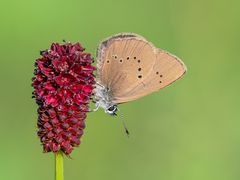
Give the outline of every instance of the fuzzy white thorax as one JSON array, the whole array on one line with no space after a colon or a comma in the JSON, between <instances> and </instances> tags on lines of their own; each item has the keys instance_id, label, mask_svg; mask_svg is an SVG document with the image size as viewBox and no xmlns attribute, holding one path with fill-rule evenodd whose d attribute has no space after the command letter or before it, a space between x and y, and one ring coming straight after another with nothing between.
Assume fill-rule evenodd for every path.
<instances>
[{"instance_id":1,"label":"fuzzy white thorax","mask_svg":"<svg viewBox=\"0 0 240 180\"><path fill-rule=\"evenodd\" d=\"M94 90L95 96L95 100L96 102L95 107L96 105L96 110L100 107L104 109L105 112L112 115L117 111L117 107L115 103L112 102L112 99L110 94L108 93L110 92L108 88L98 83L96 83L96 86ZM111 109L109 108L114 107Z\"/></svg>"}]
</instances>

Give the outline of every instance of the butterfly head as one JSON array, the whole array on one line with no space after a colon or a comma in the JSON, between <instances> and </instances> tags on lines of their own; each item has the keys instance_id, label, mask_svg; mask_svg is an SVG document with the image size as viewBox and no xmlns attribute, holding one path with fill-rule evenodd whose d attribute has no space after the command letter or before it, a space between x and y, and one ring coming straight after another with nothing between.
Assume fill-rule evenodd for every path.
<instances>
[{"instance_id":1,"label":"butterfly head","mask_svg":"<svg viewBox=\"0 0 240 180\"><path fill-rule=\"evenodd\" d=\"M117 113L118 109L116 104L114 105L113 105L109 107L104 111L110 115L115 116L117 115Z\"/></svg>"}]
</instances>

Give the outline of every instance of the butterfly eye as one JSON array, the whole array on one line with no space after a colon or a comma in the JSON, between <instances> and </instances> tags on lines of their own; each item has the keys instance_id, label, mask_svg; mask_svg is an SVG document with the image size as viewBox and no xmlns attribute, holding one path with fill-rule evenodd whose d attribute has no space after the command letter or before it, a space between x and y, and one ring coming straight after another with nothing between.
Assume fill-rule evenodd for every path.
<instances>
[{"instance_id":1,"label":"butterfly eye","mask_svg":"<svg viewBox=\"0 0 240 180\"><path fill-rule=\"evenodd\" d=\"M108 109L108 111L115 111L113 110L117 107L113 106L110 106Z\"/></svg>"},{"instance_id":2,"label":"butterfly eye","mask_svg":"<svg viewBox=\"0 0 240 180\"><path fill-rule=\"evenodd\" d=\"M114 105L110 106L107 110L107 112L111 115L116 115L117 109L117 105Z\"/></svg>"}]
</instances>

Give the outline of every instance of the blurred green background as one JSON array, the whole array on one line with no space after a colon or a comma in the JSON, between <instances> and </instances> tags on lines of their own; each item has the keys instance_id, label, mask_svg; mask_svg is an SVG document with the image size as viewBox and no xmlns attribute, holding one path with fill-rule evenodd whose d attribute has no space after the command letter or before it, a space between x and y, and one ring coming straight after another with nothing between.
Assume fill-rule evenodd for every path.
<instances>
[{"instance_id":1,"label":"blurred green background","mask_svg":"<svg viewBox=\"0 0 240 180\"><path fill-rule=\"evenodd\" d=\"M48 48L52 42L60 42L64 39L74 42L80 41L85 48L95 56L96 47L102 39L119 32L134 32L142 35L159 47L167 50L179 56L187 64L188 72L184 78L160 92L120 106L131 133L130 139L125 137L120 119L108 116L102 110L88 115L87 124L81 146L72 152L71 159L65 158L65 179L103 180L107 179L122 180L160 180L240 180L240 115L239 111L240 99L240 85L239 81L240 71L239 47L240 37L240 2L236 0L191 1L187 0L144 0L134 1L124 0L120 1L106 0L99 1L55 0L32 1L28 0L2 0L0 4L0 135L0 180L6 180L41 180L54 179L54 154L43 154L39 139L36 135L37 109L35 102L31 98L32 87L30 87L34 61L39 57L39 50Z\"/></svg>"}]
</instances>

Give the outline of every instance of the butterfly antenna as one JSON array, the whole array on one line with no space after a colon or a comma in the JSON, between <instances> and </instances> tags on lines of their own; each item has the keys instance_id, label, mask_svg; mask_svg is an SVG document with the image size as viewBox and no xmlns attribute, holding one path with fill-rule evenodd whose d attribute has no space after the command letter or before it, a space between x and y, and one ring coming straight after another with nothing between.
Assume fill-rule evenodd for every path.
<instances>
[{"instance_id":1,"label":"butterfly antenna","mask_svg":"<svg viewBox=\"0 0 240 180\"><path fill-rule=\"evenodd\" d=\"M118 110L121 117L122 123L124 127L126 133L129 138L130 136L130 134L127 127L125 123L123 114L121 113L119 109Z\"/></svg>"}]
</instances>

